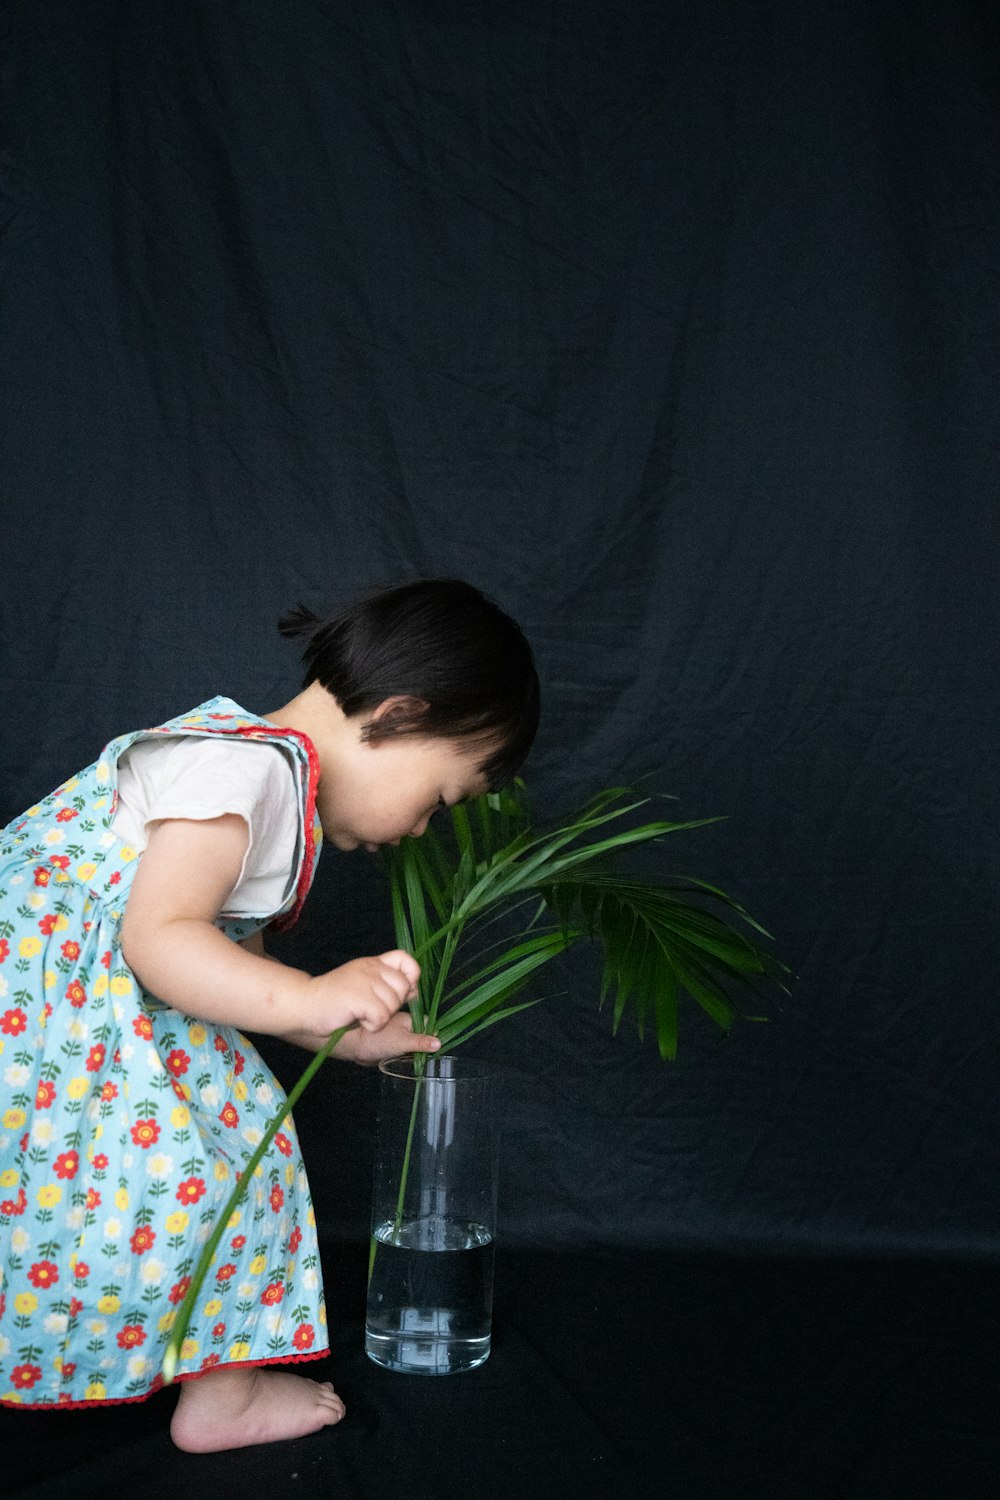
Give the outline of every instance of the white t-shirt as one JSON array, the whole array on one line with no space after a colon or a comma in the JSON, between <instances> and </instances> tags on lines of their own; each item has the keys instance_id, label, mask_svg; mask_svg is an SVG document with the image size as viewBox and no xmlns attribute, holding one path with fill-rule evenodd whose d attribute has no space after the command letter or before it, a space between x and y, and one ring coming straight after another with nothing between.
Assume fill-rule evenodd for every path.
<instances>
[{"instance_id":1,"label":"white t-shirt","mask_svg":"<svg viewBox=\"0 0 1000 1500\"><path fill-rule=\"evenodd\" d=\"M289 895L297 869L300 844L299 796L291 757L280 745L216 737L185 736L173 738L159 737L134 743L120 758L118 770L118 803L111 830L140 853L148 843L147 824L162 819L177 818L203 820L231 813L241 816L248 825L250 840L239 878L221 914L228 916L259 916L277 912Z\"/></svg>"}]
</instances>

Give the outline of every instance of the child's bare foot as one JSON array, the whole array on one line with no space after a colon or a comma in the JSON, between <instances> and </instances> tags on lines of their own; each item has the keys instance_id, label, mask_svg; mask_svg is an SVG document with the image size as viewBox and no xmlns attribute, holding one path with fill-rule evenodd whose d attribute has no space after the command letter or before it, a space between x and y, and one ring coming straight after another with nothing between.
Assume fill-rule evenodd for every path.
<instances>
[{"instance_id":1,"label":"child's bare foot","mask_svg":"<svg viewBox=\"0 0 1000 1500\"><path fill-rule=\"evenodd\" d=\"M305 1436L342 1419L346 1409L330 1383L321 1383L287 1372L228 1366L180 1384L178 1403L171 1422L171 1437L178 1447L189 1452L210 1452Z\"/></svg>"}]
</instances>

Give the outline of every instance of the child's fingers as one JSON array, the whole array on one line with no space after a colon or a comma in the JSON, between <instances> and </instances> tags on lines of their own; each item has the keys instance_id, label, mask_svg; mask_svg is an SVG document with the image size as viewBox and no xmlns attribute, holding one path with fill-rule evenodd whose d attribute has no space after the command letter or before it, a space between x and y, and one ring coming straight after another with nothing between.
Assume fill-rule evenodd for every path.
<instances>
[{"instance_id":1,"label":"child's fingers","mask_svg":"<svg viewBox=\"0 0 1000 1500\"><path fill-rule=\"evenodd\" d=\"M407 981L408 992L414 990L420 978L420 967L416 960L407 952L398 949L387 951L379 956L382 963L402 974Z\"/></svg>"}]
</instances>

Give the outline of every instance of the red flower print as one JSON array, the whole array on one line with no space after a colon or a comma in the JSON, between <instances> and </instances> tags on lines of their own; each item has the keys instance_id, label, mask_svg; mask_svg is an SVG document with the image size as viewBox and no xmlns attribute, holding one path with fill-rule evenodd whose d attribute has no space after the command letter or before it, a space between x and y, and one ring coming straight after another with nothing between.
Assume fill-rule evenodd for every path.
<instances>
[{"instance_id":1,"label":"red flower print","mask_svg":"<svg viewBox=\"0 0 1000 1500\"><path fill-rule=\"evenodd\" d=\"M261 1295L261 1303L267 1306L272 1306L277 1304L283 1299L284 1293L284 1288L280 1283L272 1282L267 1285Z\"/></svg>"},{"instance_id":2,"label":"red flower print","mask_svg":"<svg viewBox=\"0 0 1000 1500\"><path fill-rule=\"evenodd\" d=\"M151 1022L148 1017L143 1015L133 1019L132 1025L134 1033L145 1040L151 1040L153 1035L153 1030Z\"/></svg>"},{"instance_id":3,"label":"red flower print","mask_svg":"<svg viewBox=\"0 0 1000 1500\"><path fill-rule=\"evenodd\" d=\"M73 1007L79 1008L85 1004L87 998L85 990L81 983L74 981L67 987L66 996Z\"/></svg>"},{"instance_id":4,"label":"red flower print","mask_svg":"<svg viewBox=\"0 0 1000 1500\"><path fill-rule=\"evenodd\" d=\"M101 963L103 967L108 968L110 967L111 959L111 951L107 950L101 957Z\"/></svg>"},{"instance_id":5,"label":"red flower print","mask_svg":"<svg viewBox=\"0 0 1000 1500\"><path fill-rule=\"evenodd\" d=\"M73 820L79 815L77 810L72 808L64 807L56 813L56 821L61 822L68 822Z\"/></svg>"},{"instance_id":6,"label":"red flower print","mask_svg":"<svg viewBox=\"0 0 1000 1500\"><path fill-rule=\"evenodd\" d=\"M27 1024L26 1012L18 1008L10 1008L0 1018L0 1031L8 1035L18 1036L26 1030Z\"/></svg>"},{"instance_id":7,"label":"red flower print","mask_svg":"<svg viewBox=\"0 0 1000 1500\"><path fill-rule=\"evenodd\" d=\"M182 1204L194 1204L206 1193L206 1186L204 1180L199 1177L193 1176L184 1180L178 1185L175 1196Z\"/></svg>"},{"instance_id":8,"label":"red flower print","mask_svg":"<svg viewBox=\"0 0 1000 1500\"><path fill-rule=\"evenodd\" d=\"M279 1131L275 1137L275 1143L282 1155L289 1156L292 1154L292 1144L288 1137Z\"/></svg>"},{"instance_id":9,"label":"red flower print","mask_svg":"<svg viewBox=\"0 0 1000 1500\"><path fill-rule=\"evenodd\" d=\"M245 1246L246 1242L246 1237L242 1235L237 1235L231 1242L231 1247L234 1252L237 1252Z\"/></svg>"},{"instance_id":10,"label":"red flower print","mask_svg":"<svg viewBox=\"0 0 1000 1500\"><path fill-rule=\"evenodd\" d=\"M107 1169L109 1162L108 1158L105 1154L101 1153L94 1157L93 1162L94 1169L100 1172Z\"/></svg>"},{"instance_id":11,"label":"red flower print","mask_svg":"<svg viewBox=\"0 0 1000 1500\"><path fill-rule=\"evenodd\" d=\"M228 1045L223 1035L217 1034L214 1039L214 1044L215 1050L223 1053L228 1051Z\"/></svg>"},{"instance_id":12,"label":"red flower print","mask_svg":"<svg viewBox=\"0 0 1000 1500\"><path fill-rule=\"evenodd\" d=\"M24 1213L27 1206L27 1197L24 1189L20 1187L16 1200L3 1200L0 1204L0 1215L11 1217L19 1216Z\"/></svg>"},{"instance_id":13,"label":"red flower print","mask_svg":"<svg viewBox=\"0 0 1000 1500\"><path fill-rule=\"evenodd\" d=\"M30 1389L41 1377L42 1372L40 1366L29 1364L23 1364L13 1367L11 1374L12 1384L19 1389Z\"/></svg>"},{"instance_id":14,"label":"red flower print","mask_svg":"<svg viewBox=\"0 0 1000 1500\"><path fill-rule=\"evenodd\" d=\"M223 1321L213 1326L212 1331L213 1337L219 1338L225 1335L226 1325Z\"/></svg>"},{"instance_id":15,"label":"red flower print","mask_svg":"<svg viewBox=\"0 0 1000 1500\"><path fill-rule=\"evenodd\" d=\"M89 1051L85 1066L88 1071L95 1072L99 1071L105 1061L106 1053L106 1047L102 1044L95 1044Z\"/></svg>"},{"instance_id":16,"label":"red flower print","mask_svg":"<svg viewBox=\"0 0 1000 1500\"><path fill-rule=\"evenodd\" d=\"M211 1353L204 1357L201 1363L201 1368L206 1369L211 1368L220 1363L220 1356L216 1353Z\"/></svg>"},{"instance_id":17,"label":"red flower print","mask_svg":"<svg viewBox=\"0 0 1000 1500\"><path fill-rule=\"evenodd\" d=\"M291 1234L288 1247L290 1254L294 1255L297 1251L301 1244L302 1238L302 1231L297 1224Z\"/></svg>"},{"instance_id":18,"label":"red flower print","mask_svg":"<svg viewBox=\"0 0 1000 1500\"><path fill-rule=\"evenodd\" d=\"M79 1158L77 1150L71 1150L56 1156L53 1170L56 1176L64 1180L70 1180L75 1177L79 1166Z\"/></svg>"},{"instance_id":19,"label":"red flower print","mask_svg":"<svg viewBox=\"0 0 1000 1500\"><path fill-rule=\"evenodd\" d=\"M75 1362L68 1362L63 1364L61 1372L61 1378L65 1381L71 1380L76 1371L76 1366Z\"/></svg>"},{"instance_id":20,"label":"red flower print","mask_svg":"<svg viewBox=\"0 0 1000 1500\"><path fill-rule=\"evenodd\" d=\"M61 945L61 952L66 959L73 960L79 957L80 951L80 945L76 941L68 940Z\"/></svg>"},{"instance_id":21,"label":"red flower print","mask_svg":"<svg viewBox=\"0 0 1000 1500\"><path fill-rule=\"evenodd\" d=\"M181 1049L175 1049L170 1052L165 1063L166 1069L176 1077L180 1077L187 1071L190 1064L190 1056Z\"/></svg>"},{"instance_id":22,"label":"red flower print","mask_svg":"<svg viewBox=\"0 0 1000 1500\"><path fill-rule=\"evenodd\" d=\"M58 918L56 914L47 914L38 921L38 926L43 935L47 936L52 934L55 929Z\"/></svg>"},{"instance_id":23,"label":"red flower print","mask_svg":"<svg viewBox=\"0 0 1000 1500\"><path fill-rule=\"evenodd\" d=\"M230 1263L220 1267L216 1273L216 1279L220 1281L228 1281L236 1272L236 1266Z\"/></svg>"},{"instance_id":24,"label":"red flower print","mask_svg":"<svg viewBox=\"0 0 1000 1500\"><path fill-rule=\"evenodd\" d=\"M190 1285L191 1277L185 1276L171 1288L168 1299L172 1304L179 1304L184 1298Z\"/></svg>"},{"instance_id":25,"label":"red flower print","mask_svg":"<svg viewBox=\"0 0 1000 1500\"><path fill-rule=\"evenodd\" d=\"M69 1314L70 1318L76 1318L82 1312L84 1305L79 1299L73 1297L70 1302L69 1307Z\"/></svg>"},{"instance_id":26,"label":"red flower print","mask_svg":"<svg viewBox=\"0 0 1000 1500\"><path fill-rule=\"evenodd\" d=\"M108 879L108 884L114 886L121 882L121 871L115 870Z\"/></svg>"},{"instance_id":27,"label":"red flower print","mask_svg":"<svg viewBox=\"0 0 1000 1500\"><path fill-rule=\"evenodd\" d=\"M49 884L51 877L51 870L41 866L35 869L34 876L34 884L39 887L44 887Z\"/></svg>"},{"instance_id":28,"label":"red flower print","mask_svg":"<svg viewBox=\"0 0 1000 1500\"><path fill-rule=\"evenodd\" d=\"M10 951L9 944L6 939L0 939L0 963L4 962Z\"/></svg>"},{"instance_id":29,"label":"red flower print","mask_svg":"<svg viewBox=\"0 0 1000 1500\"><path fill-rule=\"evenodd\" d=\"M56 1089L52 1082L45 1080L40 1080L37 1087L35 1105L36 1109L42 1109L50 1107L56 1098Z\"/></svg>"},{"instance_id":30,"label":"red flower print","mask_svg":"<svg viewBox=\"0 0 1000 1500\"><path fill-rule=\"evenodd\" d=\"M65 855L55 855L49 857L49 863L53 866L63 871L69 867L70 861L69 857Z\"/></svg>"},{"instance_id":31,"label":"red flower print","mask_svg":"<svg viewBox=\"0 0 1000 1500\"><path fill-rule=\"evenodd\" d=\"M315 1340L314 1330L310 1323L304 1323L297 1328L292 1339L293 1346L298 1350L310 1349Z\"/></svg>"},{"instance_id":32,"label":"red flower print","mask_svg":"<svg viewBox=\"0 0 1000 1500\"><path fill-rule=\"evenodd\" d=\"M36 1288L47 1289L59 1281L58 1267L52 1261L43 1260L33 1264L27 1272L28 1279Z\"/></svg>"},{"instance_id":33,"label":"red flower print","mask_svg":"<svg viewBox=\"0 0 1000 1500\"><path fill-rule=\"evenodd\" d=\"M171 1086L177 1098L186 1103L190 1097L190 1091L187 1085L182 1084L176 1080L171 1080Z\"/></svg>"},{"instance_id":34,"label":"red flower print","mask_svg":"<svg viewBox=\"0 0 1000 1500\"><path fill-rule=\"evenodd\" d=\"M95 1188L89 1188L87 1192L86 1205L86 1210L94 1210L102 1203L101 1195Z\"/></svg>"},{"instance_id":35,"label":"red flower print","mask_svg":"<svg viewBox=\"0 0 1000 1500\"><path fill-rule=\"evenodd\" d=\"M86 1262L78 1261L74 1269L74 1275L75 1279L81 1281L86 1280L90 1273L90 1267Z\"/></svg>"},{"instance_id":36,"label":"red flower print","mask_svg":"<svg viewBox=\"0 0 1000 1500\"><path fill-rule=\"evenodd\" d=\"M243 1072L245 1064L245 1057L237 1050L235 1050L234 1073L237 1077Z\"/></svg>"},{"instance_id":37,"label":"red flower print","mask_svg":"<svg viewBox=\"0 0 1000 1500\"><path fill-rule=\"evenodd\" d=\"M284 1194L280 1186L276 1184L272 1187L270 1195L270 1205L275 1214L280 1210L284 1203Z\"/></svg>"},{"instance_id":38,"label":"red flower print","mask_svg":"<svg viewBox=\"0 0 1000 1500\"><path fill-rule=\"evenodd\" d=\"M130 1239L131 1248L134 1254L140 1255L152 1247L156 1237L155 1232L147 1226L140 1226L135 1230Z\"/></svg>"},{"instance_id":39,"label":"red flower print","mask_svg":"<svg viewBox=\"0 0 1000 1500\"><path fill-rule=\"evenodd\" d=\"M220 1113L219 1118L222 1123L229 1128L236 1128L239 1122L239 1115L235 1108L231 1102L227 1102Z\"/></svg>"},{"instance_id":40,"label":"red flower print","mask_svg":"<svg viewBox=\"0 0 1000 1500\"><path fill-rule=\"evenodd\" d=\"M102 1086L100 1097L105 1102L109 1102L116 1098L118 1093L117 1085L110 1081L106 1081Z\"/></svg>"},{"instance_id":41,"label":"red flower print","mask_svg":"<svg viewBox=\"0 0 1000 1500\"><path fill-rule=\"evenodd\" d=\"M146 1333L141 1325L126 1325L116 1334L116 1340L119 1347L124 1349L137 1347L146 1341Z\"/></svg>"},{"instance_id":42,"label":"red flower print","mask_svg":"<svg viewBox=\"0 0 1000 1500\"><path fill-rule=\"evenodd\" d=\"M148 1118L139 1118L131 1128L130 1132L134 1143L145 1150L149 1149L158 1139L160 1135L160 1127L154 1119Z\"/></svg>"}]
</instances>

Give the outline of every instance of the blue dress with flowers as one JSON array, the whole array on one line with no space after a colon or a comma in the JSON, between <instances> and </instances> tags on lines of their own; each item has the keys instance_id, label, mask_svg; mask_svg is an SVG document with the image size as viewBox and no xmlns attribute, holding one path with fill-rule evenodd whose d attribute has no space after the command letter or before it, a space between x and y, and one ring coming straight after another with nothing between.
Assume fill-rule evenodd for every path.
<instances>
[{"instance_id":1,"label":"blue dress with flowers","mask_svg":"<svg viewBox=\"0 0 1000 1500\"><path fill-rule=\"evenodd\" d=\"M39 1407L139 1400L158 1388L163 1350L200 1253L221 1207L285 1096L257 1052L237 1030L181 1014L144 991L122 958L119 928L140 856L112 831L119 757L137 740L160 735L235 735L280 746L292 762L299 792L298 868L291 894L279 910L217 924L237 942L273 921L289 926L309 889L322 834L315 813L316 759L309 740L250 715L223 697L158 727L112 740L98 760L18 818L0 834L0 1402ZM220 1243L182 1347L178 1379L229 1363L262 1364L320 1357L328 1347L314 1214L293 1124L285 1121Z\"/></svg>"}]
</instances>

